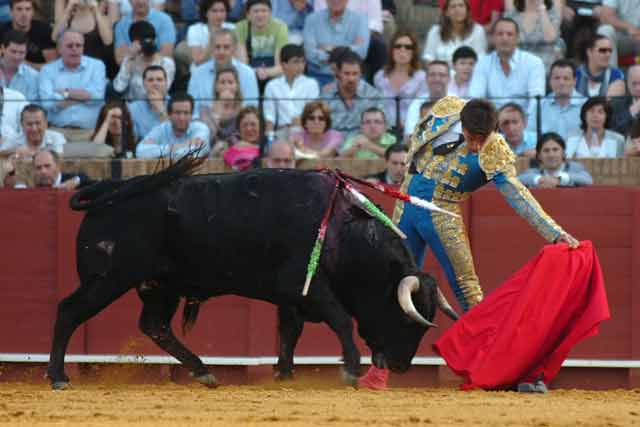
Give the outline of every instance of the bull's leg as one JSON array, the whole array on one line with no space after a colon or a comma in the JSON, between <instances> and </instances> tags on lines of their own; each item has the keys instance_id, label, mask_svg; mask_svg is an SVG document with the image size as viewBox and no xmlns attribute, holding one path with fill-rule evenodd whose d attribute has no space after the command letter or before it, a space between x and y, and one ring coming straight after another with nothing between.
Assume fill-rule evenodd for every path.
<instances>
[{"instance_id":1,"label":"bull's leg","mask_svg":"<svg viewBox=\"0 0 640 427\"><path fill-rule=\"evenodd\" d=\"M50 379L53 389L65 389L69 383L69 378L64 371L64 359L69 341L77 327L98 313L129 290L130 286L115 283L106 279L99 279L80 287L69 296L63 299L58 305L57 315L54 328L54 333L48 369L46 375Z\"/></svg>"},{"instance_id":2,"label":"bull's leg","mask_svg":"<svg viewBox=\"0 0 640 427\"><path fill-rule=\"evenodd\" d=\"M302 332L304 324L304 320L298 311L294 306L286 306L280 305L278 309L279 354L276 373L275 372L276 379L281 380L292 379L294 367L293 361L294 351L298 340Z\"/></svg>"},{"instance_id":3,"label":"bull's leg","mask_svg":"<svg viewBox=\"0 0 640 427\"><path fill-rule=\"evenodd\" d=\"M335 302L333 304L329 304L324 307L324 318L329 327L335 332L339 339L342 346L344 366L343 377L344 381L350 385L357 386L357 381L360 375L360 354L353 340L353 324L351 318L339 303Z\"/></svg>"},{"instance_id":4,"label":"bull's leg","mask_svg":"<svg viewBox=\"0 0 640 427\"><path fill-rule=\"evenodd\" d=\"M200 358L183 345L174 335L171 326L171 321L177 309L179 302L179 296L159 287L143 285L139 289L139 295L143 303L143 307L139 323L141 331L153 340L158 346L181 362L184 366L188 368L196 380L209 387L214 387L218 385L214 376L210 374Z\"/></svg>"}]
</instances>

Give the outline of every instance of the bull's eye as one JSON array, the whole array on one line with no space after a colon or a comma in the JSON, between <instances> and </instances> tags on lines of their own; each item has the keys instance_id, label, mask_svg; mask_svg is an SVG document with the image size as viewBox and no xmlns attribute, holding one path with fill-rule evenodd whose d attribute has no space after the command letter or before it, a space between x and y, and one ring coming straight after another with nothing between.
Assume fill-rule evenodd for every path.
<instances>
[{"instance_id":1,"label":"bull's eye","mask_svg":"<svg viewBox=\"0 0 640 427\"><path fill-rule=\"evenodd\" d=\"M107 240L105 241L101 241L96 244L96 247L100 250L104 252L108 255L111 256L113 252L113 250L115 246L115 242Z\"/></svg>"}]
</instances>

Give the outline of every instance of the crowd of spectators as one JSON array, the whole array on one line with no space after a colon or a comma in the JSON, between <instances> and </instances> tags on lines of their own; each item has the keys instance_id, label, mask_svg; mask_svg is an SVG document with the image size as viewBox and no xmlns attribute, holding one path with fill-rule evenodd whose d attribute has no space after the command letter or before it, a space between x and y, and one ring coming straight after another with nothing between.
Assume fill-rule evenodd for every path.
<instances>
[{"instance_id":1,"label":"crowd of spectators","mask_svg":"<svg viewBox=\"0 0 640 427\"><path fill-rule=\"evenodd\" d=\"M532 182L545 184L545 172L557 177L558 185L586 183L549 172L558 151L565 168L574 168L568 159L637 156L640 151L640 65L634 65L640 42L640 0L604 0L592 8L590 21L580 20L566 0L441 0L422 39L400 19L398 10L419 5L408 0L55 0L52 8L42 0L10 0L8 13L0 14L0 121L0 158L33 161L42 150L60 156L83 149L91 155L121 158L153 158L175 156L197 149L198 155L221 158L236 171L258 166L263 158L271 165L293 165L297 159L325 158L386 159L389 169L377 178L395 184L398 160L417 123L429 113L432 103L446 95L489 98L500 108L499 128L516 155L528 157L540 167Z\"/></svg>"}]
</instances>

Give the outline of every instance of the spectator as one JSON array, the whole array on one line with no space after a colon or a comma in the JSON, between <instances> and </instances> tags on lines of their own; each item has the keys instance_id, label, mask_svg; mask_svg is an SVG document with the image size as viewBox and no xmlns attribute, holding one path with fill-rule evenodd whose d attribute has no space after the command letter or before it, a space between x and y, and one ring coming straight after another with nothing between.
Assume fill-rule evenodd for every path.
<instances>
[{"instance_id":1,"label":"spectator","mask_svg":"<svg viewBox=\"0 0 640 427\"><path fill-rule=\"evenodd\" d=\"M640 120L636 118L634 120L630 130L628 140L625 149L625 156L629 157L633 157L640 156Z\"/></svg>"},{"instance_id":2,"label":"spectator","mask_svg":"<svg viewBox=\"0 0 640 427\"><path fill-rule=\"evenodd\" d=\"M106 84L105 67L103 63L98 60L83 55L84 38L82 34L73 30L67 30L61 35L58 47L62 57L44 66L39 74L39 97L48 113L50 125L60 128L64 128L63 132L68 141L87 141L95 125L98 113L104 98Z\"/></svg>"},{"instance_id":3,"label":"spectator","mask_svg":"<svg viewBox=\"0 0 640 427\"><path fill-rule=\"evenodd\" d=\"M407 118L404 129L405 140L412 134L416 126L420 120L420 110L425 101L430 101L434 102L446 96L450 80L450 69L447 62L438 60L434 60L427 65L426 72L426 79L427 91L423 93L411 102L407 114Z\"/></svg>"},{"instance_id":4,"label":"spectator","mask_svg":"<svg viewBox=\"0 0 640 427\"><path fill-rule=\"evenodd\" d=\"M138 141L145 137L153 128L168 120L167 105L168 101L166 72L164 68L158 65L151 65L144 70L143 75L143 82L145 90L145 99L141 99L130 102L128 106L133 122L135 139Z\"/></svg>"},{"instance_id":5,"label":"spectator","mask_svg":"<svg viewBox=\"0 0 640 427\"><path fill-rule=\"evenodd\" d=\"M37 152L33 157L34 175L34 182L36 187L44 187L57 188L65 190L73 190L91 184L91 180L86 175L81 173L75 174L62 173L60 168L61 158L59 154L53 150L45 149Z\"/></svg>"},{"instance_id":6,"label":"spectator","mask_svg":"<svg viewBox=\"0 0 640 427\"><path fill-rule=\"evenodd\" d=\"M420 109L420 120L421 120L427 117L430 113L432 108L436 101L426 101L421 104Z\"/></svg>"},{"instance_id":7,"label":"spectator","mask_svg":"<svg viewBox=\"0 0 640 427\"><path fill-rule=\"evenodd\" d=\"M601 35L595 35L588 43L585 51L586 63L579 66L576 73L577 77L576 88L579 93L586 97L601 96L614 97L624 95L624 74L620 69L610 67L609 63L613 47L613 45L610 39Z\"/></svg>"},{"instance_id":8,"label":"spectator","mask_svg":"<svg viewBox=\"0 0 640 427\"><path fill-rule=\"evenodd\" d=\"M88 56L103 61L106 65L113 62L113 24L110 18L102 12L102 6L109 0L103 0L99 2L96 0L67 0L61 1L56 1L55 22L51 38L57 40L61 33L69 29L77 31L84 36L84 53Z\"/></svg>"},{"instance_id":9,"label":"spectator","mask_svg":"<svg viewBox=\"0 0 640 427\"><path fill-rule=\"evenodd\" d=\"M235 30L238 38L239 45L245 48L241 50L241 60L253 68L262 88L270 78L279 76L282 72L280 61L280 51L288 40L288 28L282 21L275 19L271 16L271 0L248 0L246 4L247 18L237 23Z\"/></svg>"},{"instance_id":10,"label":"spectator","mask_svg":"<svg viewBox=\"0 0 640 427\"><path fill-rule=\"evenodd\" d=\"M306 104L301 115L301 121L303 130L299 132L291 132L290 138L297 150L296 157L317 158L331 158L336 156L338 151L344 140L343 135L339 132L332 129L331 112L326 103L319 101L314 101Z\"/></svg>"},{"instance_id":11,"label":"spectator","mask_svg":"<svg viewBox=\"0 0 640 427\"><path fill-rule=\"evenodd\" d=\"M24 95L29 102L38 102L38 72L25 62L28 41L25 33L13 30L10 30L4 33L4 37L2 43L2 61L0 65L0 69L2 81L1 85L19 92Z\"/></svg>"},{"instance_id":12,"label":"spectator","mask_svg":"<svg viewBox=\"0 0 640 427\"><path fill-rule=\"evenodd\" d=\"M282 21L287 25L289 33L289 42L295 44L303 44L303 37L302 35L306 18L313 10L312 2L307 0L275 0L272 2L273 10L273 16Z\"/></svg>"},{"instance_id":13,"label":"spectator","mask_svg":"<svg viewBox=\"0 0 640 427\"><path fill-rule=\"evenodd\" d=\"M400 30L394 34L391 40L389 50L389 57L384 69L377 72L374 78L374 84L386 99L384 100L385 114L392 126L398 125L399 130L403 128L406 121L407 111L413 98L427 91L426 80L426 73L421 68L417 51L418 47L416 39L411 32ZM396 98L400 98L398 107ZM397 108L400 114L398 118L397 113Z\"/></svg>"},{"instance_id":14,"label":"spectator","mask_svg":"<svg viewBox=\"0 0 640 427\"><path fill-rule=\"evenodd\" d=\"M191 72L195 71L195 67L202 64L210 59L209 51L210 49L209 43L212 35L217 31L224 28L231 30L235 30L235 25L226 21L230 8L228 0L202 0L199 5L201 22L195 23L188 28L186 39L186 51L180 48L180 44L176 51L176 62L182 61L191 64Z\"/></svg>"},{"instance_id":15,"label":"spectator","mask_svg":"<svg viewBox=\"0 0 640 427\"><path fill-rule=\"evenodd\" d=\"M12 143L13 149L8 152L13 152L21 159L31 160L34 155L40 150L46 149L54 151L59 154L63 153L64 144L66 143L65 137L61 133L48 129L47 116L46 111L39 105L31 103L22 109L21 114L21 120L22 132Z\"/></svg>"},{"instance_id":16,"label":"spectator","mask_svg":"<svg viewBox=\"0 0 640 427\"><path fill-rule=\"evenodd\" d=\"M171 87L175 74L175 64L172 58L166 56L162 56L157 50L156 43L156 34L153 26L148 21L136 21L129 28L129 37L132 41L131 46L127 53L124 57L117 75L113 82L113 87L116 92L121 93L129 100L140 100L146 98L146 94L142 76L145 69L152 65L159 65L165 70L167 87Z\"/></svg>"},{"instance_id":17,"label":"spectator","mask_svg":"<svg viewBox=\"0 0 640 427\"><path fill-rule=\"evenodd\" d=\"M331 92L323 93L322 97L327 102L332 113L333 127L347 136L358 131L362 112L372 107L383 108L382 94L378 90L361 79L362 73L362 63L360 57L353 52L347 52L338 60L337 88ZM341 0L328 0L331 1L343 1Z\"/></svg>"},{"instance_id":18,"label":"spectator","mask_svg":"<svg viewBox=\"0 0 640 427\"><path fill-rule=\"evenodd\" d=\"M559 134L552 132L542 134L536 145L536 157L538 161L538 167L528 169L517 177L526 186L532 188L545 188L570 187L590 185L594 182L589 172L580 163L573 161L567 161L565 153L566 146L563 138Z\"/></svg>"},{"instance_id":19,"label":"spectator","mask_svg":"<svg viewBox=\"0 0 640 427\"><path fill-rule=\"evenodd\" d=\"M234 32L227 29L222 29L213 34L212 40L212 59L198 67L191 76L189 81L188 92L196 101L196 106L195 113L200 114L202 106L210 106L214 96L213 90L216 70L225 67L231 66L235 68L238 74L240 82L240 87L245 105L257 105L259 96L258 86L254 69L232 57L233 52L235 52L237 47L237 40Z\"/></svg>"},{"instance_id":20,"label":"spectator","mask_svg":"<svg viewBox=\"0 0 640 427\"><path fill-rule=\"evenodd\" d=\"M613 48L610 64L614 68L618 66L618 60L619 56L636 55L640 54L640 4L635 0L602 0L602 6L596 10L602 24L598 29L598 33L603 35L614 42L612 46Z\"/></svg>"},{"instance_id":21,"label":"spectator","mask_svg":"<svg viewBox=\"0 0 640 427\"><path fill-rule=\"evenodd\" d=\"M340 58L346 53L352 50L348 47L342 46L338 46L333 48L329 54L328 60L328 64L331 71L332 75L331 81L321 86L321 93L327 93L335 90L337 86L336 80L337 72L337 64Z\"/></svg>"},{"instance_id":22,"label":"spectator","mask_svg":"<svg viewBox=\"0 0 640 427\"><path fill-rule=\"evenodd\" d=\"M238 75L236 69L232 67L223 67L218 70L214 84L214 95L216 100L210 106L204 106L201 108L200 119L209 127L211 139L212 149L211 155L217 157L232 144L237 142L237 132L236 119L242 107L242 97Z\"/></svg>"},{"instance_id":23,"label":"spectator","mask_svg":"<svg viewBox=\"0 0 640 427\"><path fill-rule=\"evenodd\" d=\"M611 117L611 110L607 99L603 97L595 97L587 100L582 107L580 115L582 134L572 136L568 138L566 154L568 158L609 158L622 157L624 153L624 137L616 132L608 130Z\"/></svg>"},{"instance_id":24,"label":"spectator","mask_svg":"<svg viewBox=\"0 0 640 427\"><path fill-rule=\"evenodd\" d=\"M382 158L385 154L386 149L396 143L396 137L386 132L387 125L384 113L381 109L373 107L364 111L361 116L360 134L352 137L346 140L340 152L340 157L363 159L377 159Z\"/></svg>"},{"instance_id":25,"label":"spectator","mask_svg":"<svg viewBox=\"0 0 640 427\"><path fill-rule=\"evenodd\" d=\"M383 6L381 0L347 0L347 9L366 18L368 24L369 34L369 43L366 56L364 60L367 81L371 82L376 72L382 68L385 63L386 55L386 47L385 42L382 36L384 30L383 19ZM314 11L319 11L327 8L327 0L314 0Z\"/></svg>"},{"instance_id":26,"label":"spectator","mask_svg":"<svg viewBox=\"0 0 640 427\"><path fill-rule=\"evenodd\" d=\"M135 22L144 20L150 22L153 26L157 35L156 46L162 56L172 56L176 40L176 30L173 22L170 16L163 12L150 8L149 0L132 0L133 9L131 14L122 16L115 27L115 59L119 65L127 54L131 57L132 41L129 37L129 27Z\"/></svg>"},{"instance_id":27,"label":"spectator","mask_svg":"<svg viewBox=\"0 0 640 427\"><path fill-rule=\"evenodd\" d=\"M547 71L554 61L564 56L564 43L560 37L560 29L562 10L554 6L554 0L505 0L505 16L512 18L518 25L520 29L520 48L542 59Z\"/></svg>"},{"instance_id":28,"label":"spectator","mask_svg":"<svg viewBox=\"0 0 640 427\"><path fill-rule=\"evenodd\" d=\"M586 99L575 90L576 74L576 67L572 61L564 59L559 59L552 64L550 74L550 79L551 92L544 98L540 101L541 133L545 133L553 131L557 132L565 141L571 135L580 131L580 110ZM537 114L531 114L529 121L529 132L537 132Z\"/></svg>"},{"instance_id":29,"label":"spectator","mask_svg":"<svg viewBox=\"0 0 640 427\"><path fill-rule=\"evenodd\" d=\"M22 136L21 131L20 118L22 110L27 106L27 102L22 94L16 91L0 86L0 156L6 153L12 153L14 148Z\"/></svg>"},{"instance_id":30,"label":"spectator","mask_svg":"<svg viewBox=\"0 0 640 427\"><path fill-rule=\"evenodd\" d=\"M498 126L500 131L515 154L519 156L523 156L531 158L535 157L536 137L535 133L525 130L527 126L527 119L523 109L519 104L513 103L507 103L500 108L498 118Z\"/></svg>"},{"instance_id":31,"label":"spectator","mask_svg":"<svg viewBox=\"0 0 640 427\"><path fill-rule=\"evenodd\" d=\"M301 45L288 44L283 47L280 53L280 61L284 75L270 81L266 86L263 106L267 133L274 130L283 131L288 131L291 126L300 127L300 116L306 102L317 99L319 95L319 88L317 82L313 79L304 75L305 63L304 49Z\"/></svg>"},{"instance_id":32,"label":"spectator","mask_svg":"<svg viewBox=\"0 0 640 427\"><path fill-rule=\"evenodd\" d=\"M304 33L304 48L308 65L308 75L315 78L321 87L333 79L333 75L328 63L329 54L335 47L346 46L353 50L363 61L366 56L370 40L367 22L365 17L346 8L347 0L328 0L326 9L317 11L310 14L305 21Z\"/></svg>"},{"instance_id":33,"label":"spectator","mask_svg":"<svg viewBox=\"0 0 640 427\"><path fill-rule=\"evenodd\" d=\"M484 29L473 21L468 0L445 0L442 13L440 17L440 23L431 27L426 39L422 59L427 63L434 60L438 60L445 61L452 65L452 56L456 49L462 46L470 46L478 55L483 55L487 49L487 42Z\"/></svg>"},{"instance_id":34,"label":"spectator","mask_svg":"<svg viewBox=\"0 0 640 427\"><path fill-rule=\"evenodd\" d=\"M403 182L408 166L407 160L408 154L408 148L403 144L393 144L386 149L384 154L386 165L386 169L378 174L371 175L366 179L371 182L382 184L393 189L399 189Z\"/></svg>"},{"instance_id":35,"label":"spectator","mask_svg":"<svg viewBox=\"0 0 640 427\"><path fill-rule=\"evenodd\" d=\"M294 147L289 141L275 141L270 147L266 155L266 168L279 168L284 169L288 168L295 169Z\"/></svg>"},{"instance_id":36,"label":"spectator","mask_svg":"<svg viewBox=\"0 0 640 427\"><path fill-rule=\"evenodd\" d=\"M226 150L223 155L225 163L237 171L243 171L251 168L255 166L260 154L260 147L262 138L261 129L261 119L259 110L253 106L243 107L237 117L237 129L239 136L239 141Z\"/></svg>"},{"instance_id":37,"label":"spectator","mask_svg":"<svg viewBox=\"0 0 640 427\"><path fill-rule=\"evenodd\" d=\"M626 135L631 127L633 121L640 116L640 65L635 64L627 69L627 94L623 97L615 98L612 102L612 129L622 135Z\"/></svg>"},{"instance_id":38,"label":"spectator","mask_svg":"<svg viewBox=\"0 0 640 427\"><path fill-rule=\"evenodd\" d=\"M460 46L453 54L453 65L454 75L448 86L447 95L457 96L461 98L468 98L468 94L473 71L477 62L477 56L475 51L471 48L467 46Z\"/></svg>"},{"instance_id":39,"label":"spectator","mask_svg":"<svg viewBox=\"0 0 640 427\"><path fill-rule=\"evenodd\" d=\"M198 156L207 156L209 152L209 131L206 125L198 121L192 120L194 101L190 95L178 93L171 98L168 104L169 120L153 128L149 133L136 147L136 157L149 159L162 157L179 158L194 150L198 150Z\"/></svg>"},{"instance_id":40,"label":"spectator","mask_svg":"<svg viewBox=\"0 0 640 427\"><path fill-rule=\"evenodd\" d=\"M26 60L30 65L38 70L47 62L53 61L58 55L55 45L51 37L51 28L49 24L33 19L34 11L34 0L11 0L11 21L0 25L0 38L4 39L5 34L11 29L25 33L28 39Z\"/></svg>"},{"instance_id":41,"label":"spectator","mask_svg":"<svg viewBox=\"0 0 640 427\"><path fill-rule=\"evenodd\" d=\"M521 105L524 111L528 112L529 100L536 96L543 96L545 92L545 72L543 62L537 57L532 54L517 48L519 33L518 23L509 18L500 18L495 22L492 34L492 40L496 51L485 55L480 58L474 70L469 91L469 98L490 98L498 107L512 101Z\"/></svg>"},{"instance_id":42,"label":"spectator","mask_svg":"<svg viewBox=\"0 0 640 427\"><path fill-rule=\"evenodd\" d=\"M114 157L119 158L132 158L136 150L136 139L133 129L133 121L130 113L125 103L118 101L110 101L101 108L93 135L91 137L91 141L97 144L105 144L113 148Z\"/></svg>"}]
</instances>

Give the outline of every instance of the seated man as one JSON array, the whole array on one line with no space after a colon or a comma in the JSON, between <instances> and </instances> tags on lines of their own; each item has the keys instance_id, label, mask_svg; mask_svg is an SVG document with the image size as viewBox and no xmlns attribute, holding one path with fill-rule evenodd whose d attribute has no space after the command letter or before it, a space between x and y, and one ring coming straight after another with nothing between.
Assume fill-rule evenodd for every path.
<instances>
[{"instance_id":1,"label":"seated man","mask_svg":"<svg viewBox=\"0 0 640 427\"><path fill-rule=\"evenodd\" d=\"M315 11L306 17L303 33L304 48L308 65L307 74L316 79L321 87L332 79L333 75L328 63L329 54L336 46L347 46L355 52L362 62L366 58L370 39L367 18L346 8L347 0L329 1L327 9Z\"/></svg>"},{"instance_id":2,"label":"seated man","mask_svg":"<svg viewBox=\"0 0 640 427\"><path fill-rule=\"evenodd\" d=\"M11 21L4 24L0 25L0 39L4 39L5 34L11 30L25 33L28 40L26 52L26 61L33 67L39 70L45 63L55 60L58 55L55 44L51 37L52 29L48 23L33 19L34 15L34 6L35 0L13 0L10 2L11 12Z\"/></svg>"},{"instance_id":3,"label":"seated man","mask_svg":"<svg viewBox=\"0 0 640 427\"><path fill-rule=\"evenodd\" d=\"M518 178L525 186L539 188L572 187L586 185L590 185L594 182L588 171L579 163L575 161L567 161L565 153L566 144L561 136L553 132L542 134L536 146L536 156L539 166L534 168L531 168L519 175Z\"/></svg>"},{"instance_id":4,"label":"seated man","mask_svg":"<svg viewBox=\"0 0 640 427\"><path fill-rule=\"evenodd\" d=\"M168 105L169 121L164 122L152 129L149 133L136 147L136 157L149 159L165 157L178 158L194 150L199 150L198 156L207 156L209 152L209 129L204 123L192 120L194 101L190 95L178 93L171 98Z\"/></svg>"},{"instance_id":5,"label":"seated man","mask_svg":"<svg viewBox=\"0 0 640 427\"><path fill-rule=\"evenodd\" d=\"M165 13L150 7L150 0L132 0L132 14L123 15L115 26L114 33L115 60L119 65L130 52L131 48L131 41L129 37L129 27L135 22L143 20L150 22L153 26L157 35L156 44L159 52L164 56L171 57L176 41L176 29L171 17Z\"/></svg>"},{"instance_id":6,"label":"seated man","mask_svg":"<svg viewBox=\"0 0 640 427\"><path fill-rule=\"evenodd\" d=\"M48 129L47 114L42 106L35 104L29 104L21 111L21 118L22 132L19 136L9 143L3 146L3 151L15 153L19 158L30 160L38 151L45 150L51 150L61 155L66 141L63 134Z\"/></svg>"},{"instance_id":7,"label":"seated man","mask_svg":"<svg viewBox=\"0 0 640 427\"><path fill-rule=\"evenodd\" d=\"M361 118L360 134L347 139L340 150L340 157L363 159L378 159L383 157L388 147L396 143L396 137L386 132L387 126L384 112L379 108L372 107L366 110L362 113Z\"/></svg>"},{"instance_id":8,"label":"seated man","mask_svg":"<svg viewBox=\"0 0 640 427\"><path fill-rule=\"evenodd\" d=\"M362 62L359 56L353 52L346 52L338 59L337 86L333 91L322 93L322 98L327 102L332 113L332 128L348 136L356 133L360 126L362 112L373 107L382 110L384 106L381 92L361 79L362 75Z\"/></svg>"},{"instance_id":9,"label":"seated man","mask_svg":"<svg viewBox=\"0 0 640 427\"><path fill-rule=\"evenodd\" d=\"M60 168L61 160L59 154L51 150L40 150L33 156L34 178L34 185L37 187L47 187L58 188L67 190L71 190L91 184L93 182L83 173L75 174L62 173Z\"/></svg>"},{"instance_id":10,"label":"seated man","mask_svg":"<svg viewBox=\"0 0 640 427\"><path fill-rule=\"evenodd\" d=\"M143 70L143 83L147 97L147 99L135 100L129 103L128 107L133 121L136 140L141 140L155 127L168 120L167 107L168 98L167 91L167 81L165 69L159 65L152 65Z\"/></svg>"},{"instance_id":11,"label":"seated man","mask_svg":"<svg viewBox=\"0 0 640 427\"><path fill-rule=\"evenodd\" d=\"M498 118L498 123L499 129L509 146L517 156L535 157L536 135L535 133L525 130L527 126L527 119L524 112L519 104L513 103L507 103L500 108Z\"/></svg>"},{"instance_id":12,"label":"seated man","mask_svg":"<svg viewBox=\"0 0 640 427\"><path fill-rule=\"evenodd\" d=\"M613 99L611 104L613 113L611 119L611 128L615 131L623 135L627 135L631 128L633 121L640 117L640 64L634 64L627 69L627 95Z\"/></svg>"},{"instance_id":13,"label":"seated man","mask_svg":"<svg viewBox=\"0 0 640 427\"><path fill-rule=\"evenodd\" d=\"M94 129L99 112L104 99L106 84L106 76L105 65L101 61L83 55L84 35L74 30L67 30L61 35L58 46L62 57L51 63L45 65L42 69L39 76L39 96L43 105L48 112L50 124L61 129L68 141L88 141Z\"/></svg>"},{"instance_id":14,"label":"seated man","mask_svg":"<svg viewBox=\"0 0 640 427\"><path fill-rule=\"evenodd\" d=\"M25 33L13 30L9 30L4 35L2 42L2 61L0 68L3 87L7 87L23 94L29 102L38 102L38 72L25 62L27 51L28 41Z\"/></svg>"},{"instance_id":15,"label":"seated man","mask_svg":"<svg viewBox=\"0 0 640 427\"><path fill-rule=\"evenodd\" d=\"M294 155L294 147L289 141L274 141L271 145L267 152L265 164L267 168L294 168L296 167Z\"/></svg>"},{"instance_id":16,"label":"seated man","mask_svg":"<svg viewBox=\"0 0 640 427\"><path fill-rule=\"evenodd\" d=\"M25 98L21 93L11 89L3 88L0 84L0 98L2 101L0 104L0 121L1 125L0 130L0 156L4 154L10 154L14 152L12 148L16 145L16 141L20 136L22 130L20 124L20 118L22 110L27 104Z\"/></svg>"},{"instance_id":17,"label":"seated man","mask_svg":"<svg viewBox=\"0 0 640 427\"><path fill-rule=\"evenodd\" d=\"M599 18L602 24L597 30L598 33L604 35L614 42L610 63L612 67L618 67L618 57L630 55L637 56L640 52L640 46L638 42L640 39L640 13L638 1L612 0L605 0L601 2L602 6L597 7L595 11Z\"/></svg>"},{"instance_id":18,"label":"seated man","mask_svg":"<svg viewBox=\"0 0 640 427\"><path fill-rule=\"evenodd\" d=\"M367 180L374 183L382 184L393 189L399 189L403 182L408 165L407 161L408 155L408 149L406 145L398 143L388 147L385 152L386 168L384 171L367 177Z\"/></svg>"}]
</instances>

